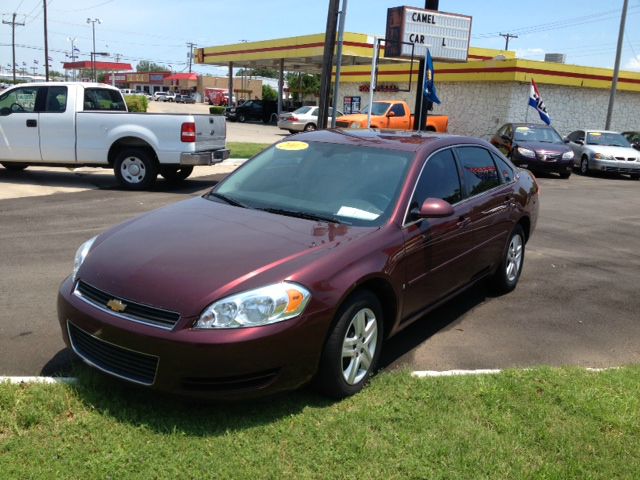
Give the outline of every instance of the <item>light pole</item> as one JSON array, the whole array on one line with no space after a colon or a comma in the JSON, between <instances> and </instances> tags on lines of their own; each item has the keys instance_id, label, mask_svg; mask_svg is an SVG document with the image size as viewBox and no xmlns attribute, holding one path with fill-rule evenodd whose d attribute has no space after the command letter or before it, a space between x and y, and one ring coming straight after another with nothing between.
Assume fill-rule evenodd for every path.
<instances>
[{"instance_id":1,"label":"light pole","mask_svg":"<svg viewBox=\"0 0 640 480\"><path fill-rule=\"evenodd\" d=\"M74 37L67 37L67 42L68 40L71 44L71 52L70 56L72 64L73 63L75 63L75 53L77 49L76 50L75 44L76 38ZM72 77L73 81L76 81L76 73L75 69L72 69Z\"/></svg>"},{"instance_id":2,"label":"light pole","mask_svg":"<svg viewBox=\"0 0 640 480\"><path fill-rule=\"evenodd\" d=\"M95 23L101 24L101 20L97 18L87 18L86 24L92 23L92 31L93 45L91 57L92 65L92 79L95 83L96 79L95 58L96 53L95 52L96 47L95 46Z\"/></svg>"}]
</instances>

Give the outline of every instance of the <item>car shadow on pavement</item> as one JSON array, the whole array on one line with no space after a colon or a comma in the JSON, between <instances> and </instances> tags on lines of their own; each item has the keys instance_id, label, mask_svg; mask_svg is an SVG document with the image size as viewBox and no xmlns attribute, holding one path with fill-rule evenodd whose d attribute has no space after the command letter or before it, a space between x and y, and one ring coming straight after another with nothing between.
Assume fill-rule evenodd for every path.
<instances>
[{"instance_id":1,"label":"car shadow on pavement","mask_svg":"<svg viewBox=\"0 0 640 480\"><path fill-rule=\"evenodd\" d=\"M454 327L466 313L491 298L496 298L487 281L480 281L462 293L417 320L412 324L388 340L384 344L378 368L383 369L394 368L411 363L411 355L416 348L441 330Z\"/></svg>"}]
</instances>

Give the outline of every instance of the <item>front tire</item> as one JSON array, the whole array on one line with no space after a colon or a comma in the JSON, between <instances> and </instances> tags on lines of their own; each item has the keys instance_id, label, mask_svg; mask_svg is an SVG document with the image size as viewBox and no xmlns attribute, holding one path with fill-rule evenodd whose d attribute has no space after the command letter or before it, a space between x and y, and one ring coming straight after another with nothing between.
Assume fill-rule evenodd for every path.
<instances>
[{"instance_id":1,"label":"front tire","mask_svg":"<svg viewBox=\"0 0 640 480\"><path fill-rule=\"evenodd\" d=\"M559 175L561 179L568 179L571 175L571 173L569 172L562 172L564 173L560 173Z\"/></svg>"},{"instance_id":2,"label":"front tire","mask_svg":"<svg viewBox=\"0 0 640 480\"><path fill-rule=\"evenodd\" d=\"M332 329L327 340L321 358L318 372L314 382L317 389L323 394L338 399L344 398L358 393L365 385L374 371L380 356L383 332L383 315L379 300L374 294L367 290L362 290L349 298L337 313L337 320Z\"/></svg>"},{"instance_id":3,"label":"front tire","mask_svg":"<svg viewBox=\"0 0 640 480\"><path fill-rule=\"evenodd\" d=\"M304 130L306 132L315 131L316 129L316 125L312 123L310 123L305 125Z\"/></svg>"},{"instance_id":4,"label":"front tire","mask_svg":"<svg viewBox=\"0 0 640 480\"><path fill-rule=\"evenodd\" d=\"M511 233L501 262L493 278L493 285L495 290L500 294L507 293L515 289L519 280L524 262L525 250L525 237L523 228L518 223Z\"/></svg>"},{"instance_id":5,"label":"front tire","mask_svg":"<svg viewBox=\"0 0 640 480\"><path fill-rule=\"evenodd\" d=\"M630 179L635 180L640 180L640 174L630 174Z\"/></svg>"},{"instance_id":6,"label":"front tire","mask_svg":"<svg viewBox=\"0 0 640 480\"><path fill-rule=\"evenodd\" d=\"M580 173L585 176L587 176L590 174L588 158L584 155L581 160L580 167Z\"/></svg>"},{"instance_id":7,"label":"front tire","mask_svg":"<svg viewBox=\"0 0 640 480\"><path fill-rule=\"evenodd\" d=\"M173 183L177 183L183 181L190 176L193 171L193 166L164 166L160 168L160 174L164 178L169 182Z\"/></svg>"},{"instance_id":8,"label":"front tire","mask_svg":"<svg viewBox=\"0 0 640 480\"><path fill-rule=\"evenodd\" d=\"M114 173L121 186L128 190L144 190L150 188L154 183L156 179L158 171L158 167L154 158L147 150L138 148L129 148L121 151L117 154L114 163Z\"/></svg>"},{"instance_id":9,"label":"front tire","mask_svg":"<svg viewBox=\"0 0 640 480\"><path fill-rule=\"evenodd\" d=\"M245 123L246 119L246 117L242 114L240 114L237 118L237 120L241 123Z\"/></svg>"},{"instance_id":10,"label":"front tire","mask_svg":"<svg viewBox=\"0 0 640 480\"><path fill-rule=\"evenodd\" d=\"M16 172L25 170L28 166L27 164L17 163L13 163L5 162L1 165L7 170Z\"/></svg>"}]
</instances>

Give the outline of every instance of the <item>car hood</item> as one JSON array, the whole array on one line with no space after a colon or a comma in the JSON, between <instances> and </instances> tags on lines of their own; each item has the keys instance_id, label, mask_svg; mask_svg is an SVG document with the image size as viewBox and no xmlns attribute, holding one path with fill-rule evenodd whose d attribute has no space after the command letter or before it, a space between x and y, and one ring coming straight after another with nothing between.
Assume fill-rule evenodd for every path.
<instances>
[{"instance_id":1,"label":"car hood","mask_svg":"<svg viewBox=\"0 0 640 480\"><path fill-rule=\"evenodd\" d=\"M283 280L321 256L371 232L374 228L351 227L290 217L225 205L202 198L197 198L165 207L115 227L99 236L80 269L79 278L104 292L136 302L178 312L185 316L196 316L208 304L229 294Z\"/></svg>"},{"instance_id":2,"label":"car hood","mask_svg":"<svg viewBox=\"0 0 640 480\"><path fill-rule=\"evenodd\" d=\"M639 155L638 151L632 148L628 147L607 146L591 145L586 145L585 148L590 151L594 153L599 153L609 155L613 155L614 157L633 158L637 158Z\"/></svg>"},{"instance_id":3,"label":"car hood","mask_svg":"<svg viewBox=\"0 0 640 480\"><path fill-rule=\"evenodd\" d=\"M515 143L519 146L533 150L538 153L554 154L558 154L565 153L572 149L563 143L534 142L519 141Z\"/></svg>"}]
</instances>

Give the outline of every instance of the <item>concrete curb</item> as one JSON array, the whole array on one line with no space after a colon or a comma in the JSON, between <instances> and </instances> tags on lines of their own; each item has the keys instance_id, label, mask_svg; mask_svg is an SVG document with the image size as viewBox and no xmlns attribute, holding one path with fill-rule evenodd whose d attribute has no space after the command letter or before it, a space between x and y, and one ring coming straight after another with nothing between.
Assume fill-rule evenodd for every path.
<instances>
[{"instance_id":1,"label":"concrete curb","mask_svg":"<svg viewBox=\"0 0 640 480\"><path fill-rule=\"evenodd\" d=\"M458 370L436 371L415 371L411 372L411 376L417 378L443 377L471 375L479 375L498 374L502 372L502 369L477 369L475 370ZM621 368L619 367L607 367L603 368L585 367L583 368L587 371L594 372L599 372ZM529 370L527 367L520 370Z\"/></svg>"}]
</instances>

